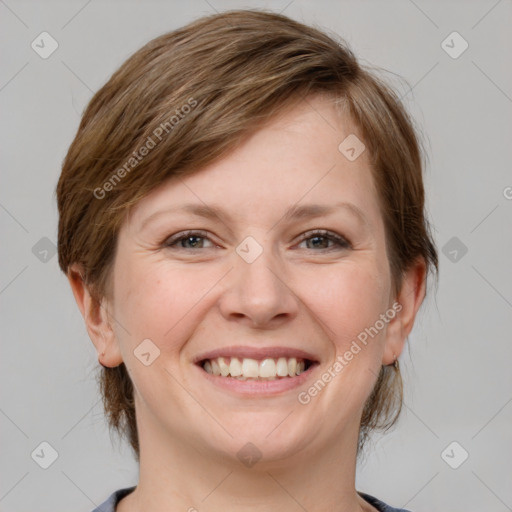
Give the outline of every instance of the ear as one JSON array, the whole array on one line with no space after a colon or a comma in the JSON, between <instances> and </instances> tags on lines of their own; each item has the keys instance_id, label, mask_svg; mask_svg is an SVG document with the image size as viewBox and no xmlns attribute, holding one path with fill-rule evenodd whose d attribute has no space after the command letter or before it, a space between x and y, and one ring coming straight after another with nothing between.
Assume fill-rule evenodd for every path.
<instances>
[{"instance_id":1,"label":"ear","mask_svg":"<svg viewBox=\"0 0 512 512\"><path fill-rule=\"evenodd\" d=\"M95 346L98 353L98 359L104 366L113 367L117 366L123 362L122 356L119 347L107 310L108 305L106 299L103 299L99 302L93 298L88 288L83 279L83 267L76 263L69 267L67 275L74 296L81 313L84 319L89 336Z\"/></svg>"},{"instance_id":2,"label":"ear","mask_svg":"<svg viewBox=\"0 0 512 512\"><path fill-rule=\"evenodd\" d=\"M392 308L396 312L396 316L388 323L386 335L385 347L382 362L383 365L391 365L399 356L404 348L406 340L413 327L416 315L424 299L426 291L426 265L423 258L419 258L411 268L407 271L403 277L402 285L399 293Z\"/></svg>"}]
</instances>

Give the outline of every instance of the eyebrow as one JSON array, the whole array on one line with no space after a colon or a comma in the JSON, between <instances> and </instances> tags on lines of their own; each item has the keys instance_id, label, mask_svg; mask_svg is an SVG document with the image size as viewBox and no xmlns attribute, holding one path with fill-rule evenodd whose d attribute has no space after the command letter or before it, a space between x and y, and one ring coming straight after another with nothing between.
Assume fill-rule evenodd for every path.
<instances>
[{"instance_id":1,"label":"eyebrow","mask_svg":"<svg viewBox=\"0 0 512 512\"><path fill-rule=\"evenodd\" d=\"M370 226L369 221L361 209L352 203L346 202L340 202L332 205L326 205L312 204L299 206L295 205L288 208L283 216L274 225L271 229L279 223L283 221L288 222L308 218L315 218L334 213L340 209L344 209L360 220L364 224L368 227ZM178 212L183 213L188 213L205 218L216 219L224 224L233 221L233 217L218 206L210 205L194 204L193 203L180 205L157 211L153 213L141 222L139 230L141 230L151 221L155 218L160 216Z\"/></svg>"}]
</instances>

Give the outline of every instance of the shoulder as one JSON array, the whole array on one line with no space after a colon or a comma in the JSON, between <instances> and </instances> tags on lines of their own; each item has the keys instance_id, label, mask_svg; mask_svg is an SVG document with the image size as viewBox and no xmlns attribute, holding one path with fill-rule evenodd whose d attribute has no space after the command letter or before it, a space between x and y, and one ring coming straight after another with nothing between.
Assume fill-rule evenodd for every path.
<instances>
[{"instance_id":1,"label":"shoulder","mask_svg":"<svg viewBox=\"0 0 512 512\"><path fill-rule=\"evenodd\" d=\"M360 496L374 507L380 512L410 512L409 510L400 508L396 508L389 505L380 500L375 497L365 493L357 491Z\"/></svg>"},{"instance_id":2,"label":"shoulder","mask_svg":"<svg viewBox=\"0 0 512 512\"><path fill-rule=\"evenodd\" d=\"M111 494L105 501L91 512L115 512L117 504L121 499L134 490L136 486L131 486L133 487L123 488L118 490Z\"/></svg>"}]
</instances>

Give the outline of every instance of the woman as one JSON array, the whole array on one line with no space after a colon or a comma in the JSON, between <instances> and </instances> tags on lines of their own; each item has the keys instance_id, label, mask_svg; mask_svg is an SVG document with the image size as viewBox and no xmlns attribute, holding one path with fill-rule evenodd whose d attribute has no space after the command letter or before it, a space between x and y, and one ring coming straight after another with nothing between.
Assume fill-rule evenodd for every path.
<instances>
[{"instance_id":1,"label":"woman","mask_svg":"<svg viewBox=\"0 0 512 512\"><path fill-rule=\"evenodd\" d=\"M90 101L65 160L57 189L59 215L59 264L69 281L102 366L101 389L110 426L126 435L140 464L139 485L114 492L96 511L233 510L388 511L397 510L355 488L356 461L371 430L390 428L400 413L402 390L398 360L426 292L427 275L437 269L437 254L425 216L421 153L412 122L392 90L357 62L350 50L324 33L278 14L258 11L232 11L204 18L152 41L130 57Z\"/></svg>"}]
</instances>

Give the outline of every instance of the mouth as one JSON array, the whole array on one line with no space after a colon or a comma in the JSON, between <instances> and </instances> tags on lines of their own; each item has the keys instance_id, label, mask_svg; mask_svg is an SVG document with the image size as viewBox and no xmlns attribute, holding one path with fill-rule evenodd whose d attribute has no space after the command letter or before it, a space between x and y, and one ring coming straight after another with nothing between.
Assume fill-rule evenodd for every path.
<instances>
[{"instance_id":1,"label":"mouth","mask_svg":"<svg viewBox=\"0 0 512 512\"><path fill-rule=\"evenodd\" d=\"M199 366L208 374L225 378L233 378L243 381L249 380L256 381L267 381L279 379L286 379L293 378L300 375L309 369L315 363L308 359L292 357L288 358L284 357L274 358L267 357L261 360L250 358L226 357L218 357L200 361Z\"/></svg>"},{"instance_id":2,"label":"mouth","mask_svg":"<svg viewBox=\"0 0 512 512\"><path fill-rule=\"evenodd\" d=\"M208 381L232 392L246 394L277 394L294 388L301 385L308 379L315 367L320 363L314 356L303 351L277 347L269 347L268 349L240 347L232 347L231 349L217 350L199 357L195 360L195 364Z\"/></svg>"}]
</instances>

